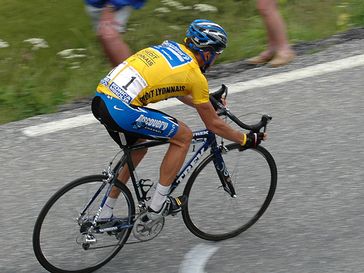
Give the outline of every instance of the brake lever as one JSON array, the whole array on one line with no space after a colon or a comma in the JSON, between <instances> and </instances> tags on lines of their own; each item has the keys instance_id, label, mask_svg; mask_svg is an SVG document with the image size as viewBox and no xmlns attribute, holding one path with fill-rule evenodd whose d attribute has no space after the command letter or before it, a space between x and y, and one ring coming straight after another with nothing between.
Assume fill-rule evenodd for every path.
<instances>
[{"instance_id":1,"label":"brake lever","mask_svg":"<svg viewBox=\"0 0 364 273\"><path fill-rule=\"evenodd\" d=\"M272 120L272 117L270 115L266 115L266 114L262 116L262 119L266 120L265 124L263 128L264 128L263 130L264 134L266 132L268 123Z\"/></svg>"}]
</instances>

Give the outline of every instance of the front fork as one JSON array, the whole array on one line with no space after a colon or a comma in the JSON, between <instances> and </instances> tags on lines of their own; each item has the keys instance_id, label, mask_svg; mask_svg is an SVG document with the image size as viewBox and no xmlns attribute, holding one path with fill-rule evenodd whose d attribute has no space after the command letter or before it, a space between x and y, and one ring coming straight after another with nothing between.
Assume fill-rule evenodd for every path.
<instances>
[{"instance_id":1,"label":"front fork","mask_svg":"<svg viewBox=\"0 0 364 273\"><path fill-rule=\"evenodd\" d=\"M213 149L214 157L213 161L215 166L216 171L218 175L223 188L230 196L234 198L237 197L236 194L231 178L231 177L223 158L222 155L225 152L227 152L226 147L222 145Z\"/></svg>"}]
</instances>

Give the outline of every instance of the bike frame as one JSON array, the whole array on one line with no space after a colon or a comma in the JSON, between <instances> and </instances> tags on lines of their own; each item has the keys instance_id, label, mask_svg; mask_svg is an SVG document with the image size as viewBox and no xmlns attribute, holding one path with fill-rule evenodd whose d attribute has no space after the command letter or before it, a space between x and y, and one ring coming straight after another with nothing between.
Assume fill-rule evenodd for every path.
<instances>
[{"instance_id":1,"label":"bike frame","mask_svg":"<svg viewBox=\"0 0 364 273\"><path fill-rule=\"evenodd\" d=\"M221 153L221 149L218 147L215 134L205 129L193 132L192 144L202 142L202 145L195 152L190 158L183 166L172 183L170 190L170 195L193 169L203 156L207 150L211 149L211 153L215 155L214 161L216 169L219 173L224 172L226 177L228 173L225 167ZM161 145L168 144L169 142L153 140L140 143L124 148L125 161L129 168L130 177L132 181L136 196L139 203L145 201L145 196L143 192L142 188L137 177L134 165L131 159L131 151L147 148ZM119 164L114 168L115 175L119 171L124 164ZM123 163L123 158L118 163Z\"/></svg>"}]
</instances>

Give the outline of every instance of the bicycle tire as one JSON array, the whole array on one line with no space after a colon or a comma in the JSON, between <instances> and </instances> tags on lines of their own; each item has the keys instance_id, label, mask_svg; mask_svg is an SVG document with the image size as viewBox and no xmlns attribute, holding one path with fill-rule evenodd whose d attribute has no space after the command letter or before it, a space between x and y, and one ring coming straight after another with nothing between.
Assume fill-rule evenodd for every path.
<instances>
[{"instance_id":1,"label":"bicycle tire","mask_svg":"<svg viewBox=\"0 0 364 273\"><path fill-rule=\"evenodd\" d=\"M182 212L183 219L186 226L194 235L206 240L216 241L223 240L234 237L251 227L261 217L268 207L274 195L277 183L277 170L275 162L272 156L266 149L261 146L254 148L246 149L235 143L226 146L226 153L222 153L223 158L232 180L237 196L236 198L232 198L222 187L213 162L214 156L213 154L208 155L196 168L187 181L183 194L187 196L188 200L185 208ZM242 176L237 172L244 170L248 172ZM252 214L247 212L250 208L254 209ZM237 164L236 169L231 168L233 164ZM206 211L214 209L213 213ZM266 187L263 191L260 186Z\"/></svg>"},{"instance_id":2,"label":"bicycle tire","mask_svg":"<svg viewBox=\"0 0 364 273\"><path fill-rule=\"evenodd\" d=\"M135 205L130 190L123 184L119 183L115 185L121 190L119 197L114 209L114 216L124 218L114 218L117 219L126 219L129 223L124 230L119 233L100 233L95 235L97 242L88 249L83 249L78 239L81 238L81 227L77 219L81 210L85 207L87 203L100 187L107 177L104 175L91 175L74 180L63 187L54 194L43 207L35 223L33 234L33 249L36 257L42 266L50 272L75 273L91 272L101 267L111 260L121 249L126 242L130 234L135 214ZM95 214L91 209L97 210L106 189L108 185L106 185L87 211L91 210L85 219ZM70 228L66 229L62 229L66 224L70 224ZM110 244L103 247L99 244L104 242ZM66 247L70 247L70 250L61 251ZM93 188L88 192L88 186ZM111 247L111 252L107 249Z\"/></svg>"}]
</instances>

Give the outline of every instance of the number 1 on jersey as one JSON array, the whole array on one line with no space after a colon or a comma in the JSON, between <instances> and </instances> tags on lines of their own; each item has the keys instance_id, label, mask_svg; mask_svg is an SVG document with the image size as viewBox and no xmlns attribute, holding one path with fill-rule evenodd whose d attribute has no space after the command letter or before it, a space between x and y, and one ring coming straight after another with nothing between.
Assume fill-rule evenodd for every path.
<instances>
[{"instance_id":1,"label":"number 1 on jersey","mask_svg":"<svg viewBox=\"0 0 364 273\"><path fill-rule=\"evenodd\" d=\"M131 79L126 85L125 85L121 87L125 90L127 90L128 86L137 78L134 76L132 76Z\"/></svg>"}]
</instances>

